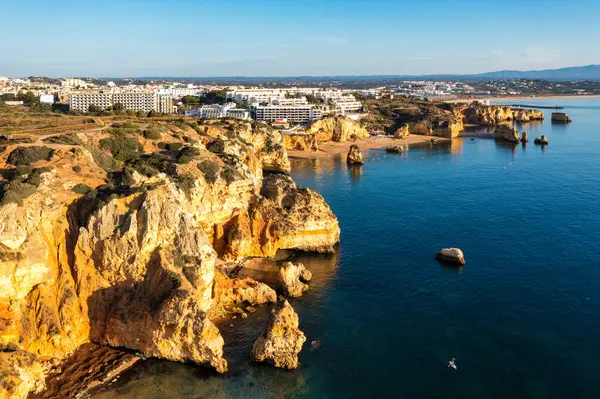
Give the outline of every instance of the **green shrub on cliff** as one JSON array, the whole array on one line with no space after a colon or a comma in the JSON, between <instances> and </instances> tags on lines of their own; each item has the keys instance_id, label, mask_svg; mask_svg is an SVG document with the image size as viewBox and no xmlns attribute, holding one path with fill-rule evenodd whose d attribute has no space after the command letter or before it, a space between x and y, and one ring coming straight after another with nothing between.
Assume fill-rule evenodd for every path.
<instances>
[{"instance_id":1,"label":"green shrub on cliff","mask_svg":"<svg viewBox=\"0 0 600 399\"><path fill-rule=\"evenodd\" d=\"M10 203L15 203L20 205L25 198L35 193L41 182L41 174L51 171L53 168L45 167L43 168L37 168L27 173L22 170L15 173L15 177L10 181L0 187L0 205L4 205ZM23 172L22 176L17 174Z\"/></svg>"},{"instance_id":2,"label":"green shrub on cliff","mask_svg":"<svg viewBox=\"0 0 600 399\"><path fill-rule=\"evenodd\" d=\"M208 183L213 184L217 181L220 168L219 163L213 160L205 159L198 164L198 168L201 170L204 175L205 179Z\"/></svg>"},{"instance_id":3,"label":"green shrub on cliff","mask_svg":"<svg viewBox=\"0 0 600 399\"><path fill-rule=\"evenodd\" d=\"M175 168L173 160L169 156L158 153L152 153L150 154L145 154L138 158L130 160L126 165L136 170L140 173L148 177L152 177L159 173L164 173L172 176L175 172Z\"/></svg>"},{"instance_id":4,"label":"green shrub on cliff","mask_svg":"<svg viewBox=\"0 0 600 399\"><path fill-rule=\"evenodd\" d=\"M91 187L81 183L77 184L70 190L76 193L84 195L94 190Z\"/></svg>"},{"instance_id":5,"label":"green shrub on cliff","mask_svg":"<svg viewBox=\"0 0 600 399\"><path fill-rule=\"evenodd\" d=\"M181 164L185 164L190 162L191 160L200 155L200 150L194 147L184 147L179 153L177 159L177 163Z\"/></svg>"},{"instance_id":6,"label":"green shrub on cliff","mask_svg":"<svg viewBox=\"0 0 600 399\"><path fill-rule=\"evenodd\" d=\"M120 161L124 162L130 159L138 157L143 151L143 147L136 138L124 137L122 138L103 138L99 143L102 149L110 151L114 158Z\"/></svg>"},{"instance_id":7,"label":"green shrub on cliff","mask_svg":"<svg viewBox=\"0 0 600 399\"><path fill-rule=\"evenodd\" d=\"M227 166L221 171L220 176L229 184L241 178L242 177L240 173L235 169L233 167Z\"/></svg>"},{"instance_id":8,"label":"green shrub on cliff","mask_svg":"<svg viewBox=\"0 0 600 399\"><path fill-rule=\"evenodd\" d=\"M28 147L21 147L17 148L11 152L7 160L7 163L18 166L19 165L29 165L36 162L44 160L47 161L51 160L51 159L54 154L54 150L48 147L40 146L32 146Z\"/></svg>"},{"instance_id":9,"label":"green shrub on cliff","mask_svg":"<svg viewBox=\"0 0 600 399\"><path fill-rule=\"evenodd\" d=\"M177 151L181 150L184 146L184 144L179 142L175 142L177 143L167 143L165 149L166 149L170 151Z\"/></svg>"},{"instance_id":10,"label":"green shrub on cliff","mask_svg":"<svg viewBox=\"0 0 600 399\"><path fill-rule=\"evenodd\" d=\"M43 139L43 142L49 144L75 145L82 145L83 143L77 135L73 134L64 134L66 135L53 136Z\"/></svg>"},{"instance_id":11,"label":"green shrub on cliff","mask_svg":"<svg viewBox=\"0 0 600 399\"><path fill-rule=\"evenodd\" d=\"M151 140L159 140L163 137L161 131L153 126L152 126L145 130L144 130L143 134L144 138Z\"/></svg>"}]
</instances>

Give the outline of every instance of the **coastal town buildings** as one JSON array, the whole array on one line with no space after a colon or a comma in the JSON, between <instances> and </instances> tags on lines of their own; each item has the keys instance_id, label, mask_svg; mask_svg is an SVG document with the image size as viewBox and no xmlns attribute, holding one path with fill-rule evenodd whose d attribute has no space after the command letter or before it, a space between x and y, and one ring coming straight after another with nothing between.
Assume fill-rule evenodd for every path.
<instances>
[{"instance_id":1,"label":"coastal town buildings","mask_svg":"<svg viewBox=\"0 0 600 399\"><path fill-rule=\"evenodd\" d=\"M85 81L81 79L75 78L66 78L61 81L61 86L64 87L78 87L76 86L83 87L87 87L88 83Z\"/></svg>"},{"instance_id":2,"label":"coastal town buildings","mask_svg":"<svg viewBox=\"0 0 600 399\"><path fill-rule=\"evenodd\" d=\"M235 103L231 102L228 102L222 105L217 104L211 105L205 105L200 108L185 110L185 116L194 116L207 119L233 118L246 120L250 119L250 112L245 109L237 109Z\"/></svg>"},{"instance_id":3,"label":"coastal town buildings","mask_svg":"<svg viewBox=\"0 0 600 399\"><path fill-rule=\"evenodd\" d=\"M323 115L322 110L309 105L301 106L286 106L268 105L266 106L260 106L256 107L256 120L263 122L271 122L280 119L285 119L290 122L299 123L306 123L321 119Z\"/></svg>"},{"instance_id":4,"label":"coastal town buildings","mask_svg":"<svg viewBox=\"0 0 600 399\"><path fill-rule=\"evenodd\" d=\"M155 108L158 112L166 114L170 114L174 113L173 101L170 95L166 94L156 94L156 106Z\"/></svg>"},{"instance_id":5,"label":"coastal town buildings","mask_svg":"<svg viewBox=\"0 0 600 399\"><path fill-rule=\"evenodd\" d=\"M86 93L74 93L70 95L69 101L70 109L83 112L87 112L91 105L104 109L108 109L116 104L120 104L127 110L149 112L153 110L158 112L173 113L172 103L170 97L166 96L157 95L151 92L133 92L127 93L123 92L113 93L88 92Z\"/></svg>"}]
</instances>

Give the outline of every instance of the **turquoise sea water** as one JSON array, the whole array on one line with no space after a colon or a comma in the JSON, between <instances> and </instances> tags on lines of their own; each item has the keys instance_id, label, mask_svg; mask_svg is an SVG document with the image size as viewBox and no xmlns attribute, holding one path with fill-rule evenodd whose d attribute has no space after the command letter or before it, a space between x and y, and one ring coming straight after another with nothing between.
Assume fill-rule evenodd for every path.
<instances>
[{"instance_id":1,"label":"turquoise sea water","mask_svg":"<svg viewBox=\"0 0 600 399\"><path fill-rule=\"evenodd\" d=\"M427 149L412 149L401 155L386 154L383 150L368 150L363 169L348 169L342 157L293 162L293 176L299 184L321 191L339 219L343 236L338 252L332 256L302 256L302 261L314 272L315 280L306 296L292 301L308 341L300 355L301 369L289 372L249 363L248 356L252 343L268 320L268 309L221 327L227 343L225 350L232 371L221 377L202 368L159 361L148 361L123 375L119 382L94 398L364 398L600 398L600 99L572 99L534 102L538 104L563 104L574 121L568 125L551 125L549 109L544 122L525 125L531 141L526 146L501 144L485 138L455 140L451 145ZM462 268L443 267L433 259L436 252L447 245L462 248L468 263ZM533 138L545 133L551 142L545 149L533 144ZM447 362L454 356L459 370L447 369ZM311 340L320 340L318 349L310 349Z\"/></svg>"}]
</instances>

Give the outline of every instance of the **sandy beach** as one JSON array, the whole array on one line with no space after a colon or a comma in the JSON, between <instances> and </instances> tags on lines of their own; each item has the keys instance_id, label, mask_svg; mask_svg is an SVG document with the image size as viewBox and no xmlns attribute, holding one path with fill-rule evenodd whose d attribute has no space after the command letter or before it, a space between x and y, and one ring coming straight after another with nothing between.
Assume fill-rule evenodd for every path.
<instances>
[{"instance_id":1,"label":"sandy beach","mask_svg":"<svg viewBox=\"0 0 600 399\"><path fill-rule=\"evenodd\" d=\"M304 159L314 159L339 154L347 153L351 145L356 144L363 150L378 148L384 148L390 145L410 145L430 143L433 138L439 142L446 141L450 141L450 139L413 134L404 139L396 139L391 136L382 136L372 137L365 139L358 140L354 142L330 142L320 143L318 152L292 150L287 150L289 158Z\"/></svg>"}]
</instances>

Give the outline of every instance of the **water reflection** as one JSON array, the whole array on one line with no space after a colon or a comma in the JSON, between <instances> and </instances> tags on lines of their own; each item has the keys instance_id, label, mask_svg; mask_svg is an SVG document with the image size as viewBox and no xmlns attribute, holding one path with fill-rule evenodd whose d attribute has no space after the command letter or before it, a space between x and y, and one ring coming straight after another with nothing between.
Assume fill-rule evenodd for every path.
<instances>
[{"instance_id":1,"label":"water reflection","mask_svg":"<svg viewBox=\"0 0 600 399\"><path fill-rule=\"evenodd\" d=\"M362 165L348 165L348 169L352 184L353 183L357 183L359 182L363 172L362 169Z\"/></svg>"}]
</instances>

